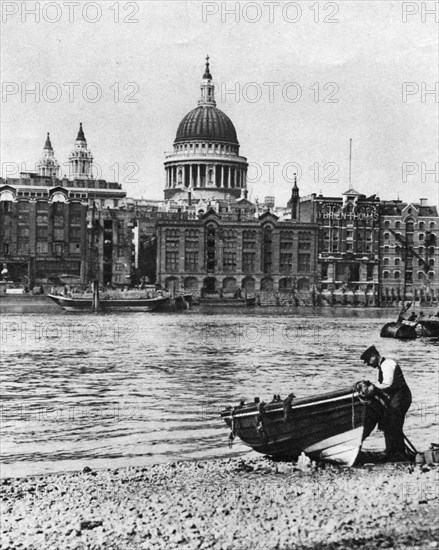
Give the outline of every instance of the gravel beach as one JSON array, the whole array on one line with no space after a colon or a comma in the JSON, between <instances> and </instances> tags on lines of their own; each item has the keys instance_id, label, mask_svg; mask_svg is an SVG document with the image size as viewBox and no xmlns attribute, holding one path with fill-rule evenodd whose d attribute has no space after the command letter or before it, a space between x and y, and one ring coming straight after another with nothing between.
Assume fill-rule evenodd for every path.
<instances>
[{"instance_id":1,"label":"gravel beach","mask_svg":"<svg viewBox=\"0 0 439 550\"><path fill-rule=\"evenodd\" d=\"M265 549L290 550L294 549L391 548L415 549L438 548L439 470L437 466L417 466L409 464L369 464L349 469L323 464L298 467L290 463L274 462L265 457L247 457L199 462L181 462L137 468L93 471L87 467L80 472L1 480L1 549L180 549L184 550L201 549Z\"/></svg>"}]
</instances>

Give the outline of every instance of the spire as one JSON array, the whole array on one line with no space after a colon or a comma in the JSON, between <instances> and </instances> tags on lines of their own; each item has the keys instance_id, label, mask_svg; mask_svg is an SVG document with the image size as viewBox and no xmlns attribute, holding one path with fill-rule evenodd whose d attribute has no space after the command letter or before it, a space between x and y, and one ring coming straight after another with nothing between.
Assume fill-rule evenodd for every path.
<instances>
[{"instance_id":1,"label":"spire","mask_svg":"<svg viewBox=\"0 0 439 550\"><path fill-rule=\"evenodd\" d=\"M298 174L294 173L294 185L292 191L293 196L299 194L299 189L297 185L297 175Z\"/></svg>"},{"instance_id":2,"label":"spire","mask_svg":"<svg viewBox=\"0 0 439 550\"><path fill-rule=\"evenodd\" d=\"M52 143L51 145L50 135L48 131L46 141L44 147L44 149L53 150Z\"/></svg>"},{"instance_id":3,"label":"spire","mask_svg":"<svg viewBox=\"0 0 439 550\"><path fill-rule=\"evenodd\" d=\"M207 56L206 59L205 73L204 71L201 87L201 97L199 101L198 100L198 105L205 106L217 106L214 97L214 85L212 82L212 76L210 72L209 56Z\"/></svg>"},{"instance_id":4,"label":"spire","mask_svg":"<svg viewBox=\"0 0 439 550\"><path fill-rule=\"evenodd\" d=\"M48 131L43 151L42 156L37 164L38 171L39 175L52 178L57 178L59 175L59 165L54 155L54 151L51 142L50 135Z\"/></svg>"},{"instance_id":5,"label":"spire","mask_svg":"<svg viewBox=\"0 0 439 550\"><path fill-rule=\"evenodd\" d=\"M209 60L210 58L208 54L206 57L206 62L205 71L203 77L203 79L207 79L212 80L212 76L210 72L210 67Z\"/></svg>"},{"instance_id":6,"label":"spire","mask_svg":"<svg viewBox=\"0 0 439 550\"><path fill-rule=\"evenodd\" d=\"M76 140L77 141L81 141L86 142L86 141L82 126L82 122L81 121L78 133Z\"/></svg>"},{"instance_id":7,"label":"spire","mask_svg":"<svg viewBox=\"0 0 439 550\"><path fill-rule=\"evenodd\" d=\"M297 175L298 174L294 173L294 185L292 189L292 195L290 200L288 204L289 207L291 207L291 219L294 220L298 220L299 216L299 201L300 197L299 193L299 189L297 185Z\"/></svg>"},{"instance_id":8,"label":"spire","mask_svg":"<svg viewBox=\"0 0 439 550\"><path fill-rule=\"evenodd\" d=\"M92 173L93 157L89 149L88 150L86 139L83 130L82 123L80 123L79 129L73 150L69 156L70 172L70 177L73 179L88 179L92 178Z\"/></svg>"}]
</instances>

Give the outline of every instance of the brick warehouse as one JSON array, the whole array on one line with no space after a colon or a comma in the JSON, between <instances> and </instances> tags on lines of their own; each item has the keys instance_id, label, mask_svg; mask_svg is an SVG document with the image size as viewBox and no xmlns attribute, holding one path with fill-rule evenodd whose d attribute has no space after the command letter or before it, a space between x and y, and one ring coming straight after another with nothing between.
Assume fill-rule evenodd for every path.
<instances>
[{"instance_id":1,"label":"brick warehouse","mask_svg":"<svg viewBox=\"0 0 439 550\"><path fill-rule=\"evenodd\" d=\"M0 179L0 262L13 280L32 287L36 284L59 284L65 280L73 284L85 283L96 278L103 284L111 283L126 284L130 282L131 270L131 223L123 207L126 194L118 183L92 178L93 158L88 148L81 124L74 147L69 159L70 177L59 178L59 165L55 158L49 134L46 140L42 157L37 166L39 172L22 172L18 178Z\"/></svg>"}]
</instances>

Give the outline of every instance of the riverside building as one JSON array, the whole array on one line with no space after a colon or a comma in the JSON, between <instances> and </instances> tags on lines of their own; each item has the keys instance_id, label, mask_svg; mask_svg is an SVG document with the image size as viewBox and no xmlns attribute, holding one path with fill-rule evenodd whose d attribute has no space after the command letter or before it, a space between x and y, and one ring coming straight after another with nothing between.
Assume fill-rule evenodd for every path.
<instances>
[{"instance_id":1,"label":"riverside building","mask_svg":"<svg viewBox=\"0 0 439 550\"><path fill-rule=\"evenodd\" d=\"M300 200L300 212L301 218L318 224L318 269L319 287L323 302L329 305L340 304L356 304L379 305L379 232L380 228L379 215L380 199L375 196L367 197L350 187L341 197L326 197L314 194Z\"/></svg>"},{"instance_id":2,"label":"riverside building","mask_svg":"<svg viewBox=\"0 0 439 550\"><path fill-rule=\"evenodd\" d=\"M390 304L404 300L414 301L423 304L437 304L439 299L439 218L436 206L428 205L427 199L421 199L416 203L407 203L399 200L382 202L380 206L380 275L381 301L383 305Z\"/></svg>"},{"instance_id":3,"label":"riverside building","mask_svg":"<svg viewBox=\"0 0 439 550\"><path fill-rule=\"evenodd\" d=\"M0 263L11 279L31 287L37 284L85 283L97 278L103 283L126 284L130 282L131 266L131 222L124 211L125 192L118 183L93 178L93 158L87 143L81 123L73 149L69 157L70 177L59 178L59 166L48 134L36 172L23 172L14 178L1 178L0 183Z\"/></svg>"}]
</instances>

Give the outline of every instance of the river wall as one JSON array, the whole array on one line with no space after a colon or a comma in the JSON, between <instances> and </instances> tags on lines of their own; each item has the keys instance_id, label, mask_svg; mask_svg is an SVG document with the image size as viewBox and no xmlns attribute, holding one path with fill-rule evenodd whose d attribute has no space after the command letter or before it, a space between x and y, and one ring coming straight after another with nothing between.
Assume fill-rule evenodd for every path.
<instances>
[{"instance_id":1,"label":"river wall","mask_svg":"<svg viewBox=\"0 0 439 550\"><path fill-rule=\"evenodd\" d=\"M42 314L52 313L54 314L61 313L62 309L53 302L46 295L18 294L0 294L0 314L29 314L33 313Z\"/></svg>"}]
</instances>

